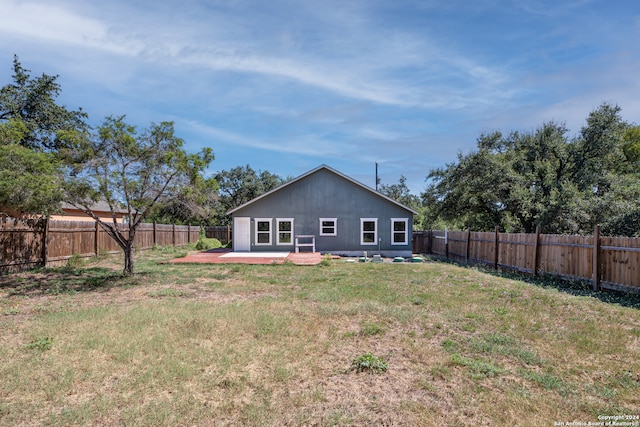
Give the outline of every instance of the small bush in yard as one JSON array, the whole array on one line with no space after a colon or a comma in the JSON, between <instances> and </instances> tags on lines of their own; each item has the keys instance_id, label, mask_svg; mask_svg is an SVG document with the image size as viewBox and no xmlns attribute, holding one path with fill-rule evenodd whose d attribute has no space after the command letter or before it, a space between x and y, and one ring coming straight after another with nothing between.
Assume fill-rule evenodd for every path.
<instances>
[{"instance_id":1,"label":"small bush in yard","mask_svg":"<svg viewBox=\"0 0 640 427\"><path fill-rule=\"evenodd\" d=\"M357 372L363 372L367 371L373 373L379 374L386 371L388 369L388 365L383 357L376 356L369 352L364 354L353 359L351 369Z\"/></svg>"},{"instance_id":2,"label":"small bush in yard","mask_svg":"<svg viewBox=\"0 0 640 427\"><path fill-rule=\"evenodd\" d=\"M198 241L195 246L196 250L203 250L216 249L222 247L222 243L217 239L213 238L200 237Z\"/></svg>"}]
</instances>

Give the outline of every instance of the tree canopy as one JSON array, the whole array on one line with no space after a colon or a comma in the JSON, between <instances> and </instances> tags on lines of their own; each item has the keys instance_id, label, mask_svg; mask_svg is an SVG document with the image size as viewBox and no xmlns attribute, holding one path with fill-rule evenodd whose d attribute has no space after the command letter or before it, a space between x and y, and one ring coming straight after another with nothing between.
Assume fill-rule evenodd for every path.
<instances>
[{"instance_id":1,"label":"tree canopy","mask_svg":"<svg viewBox=\"0 0 640 427\"><path fill-rule=\"evenodd\" d=\"M515 232L534 232L538 225L545 233L589 234L596 225L601 225L604 232L631 235L640 234L637 223L631 220L640 208L640 186L638 180L638 157L640 138L637 128L622 120L619 107L605 103L590 113L578 135L570 139L565 125L551 121L530 132L513 132L507 135L497 132L482 135L478 138L476 150L466 154L458 154L458 161L429 172L431 183L423 195L423 203L435 207L436 215L456 227L469 227L475 230L491 230L496 226Z\"/></svg>"},{"instance_id":2,"label":"tree canopy","mask_svg":"<svg viewBox=\"0 0 640 427\"><path fill-rule=\"evenodd\" d=\"M222 171L215 175L215 179L219 185L218 202L218 207L215 220L217 224L224 225L229 224L230 219L226 214L229 210L241 205L273 189L287 181L278 176L267 171L256 172L249 165L243 166L239 166L227 171Z\"/></svg>"},{"instance_id":3,"label":"tree canopy","mask_svg":"<svg viewBox=\"0 0 640 427\"><path fill-rule=\"evenodd\" d=\"M55 102L61 90L56 77L44 74L40 77L31 77L29 70L23 68L17 57L13 58L13 82L0 88L0 213L15 215L25 214L45 216L58 211L63 193L61 189L62 170L58 155L65 150L63 143L71 134L84 133L88 130L85 121L86 115L81 111L71 111Z\"/></svg>"},{"instance_id":4,"label":"tree canopy","mask_svg":"<svg viewBox=\"0 0 640 427\"><path fill-rule=\"evenodd\" d=\"M138 226L146 219L161 200L180 196L188 186L200 184L204 179L201 174L213 159L213 153L209 147L196 154L187 154L183 148L184 141L175 135L172 122L152 123L148 129L138 132L135 127L126 123L124 116L106 118L94 137L76 142L74 163L69 167L64 187L66 200L95 219L100 225L118 244L123 249L125 258L124 274L132 274L134 270L134 239ZM112 221L102 221L91 209L99 201L104 201L110 206L113 216ZM115 210L122 207L127 211L129 222L126 232L116 224Z\"/></svg>"},{"instance_id":5,"label":"tree canopy","mask_svg":"<svg viewBox=\"0 0 640 427\"><path fill-rule=\"evenodd\" d=\"M63 199L62 182L62 175L59 162L50 153L36 152L17 143L0 144L0 215L16 216L25 212L35 214L48 215L57 211L59 202Z\"/></svg>"},{"instance_id":6,"label":"tree canopy","mask_svg":"<svg viewBox=\"0 0 640 427\"><path fill-rule=\"evenodd\" d=\"M406 176L401 175L397 184L381 184L379 191L380 193L420 213L413 218L414 227L420 227L423 217L421 199L416 195L412 194L406 183Z\"/></svg>"},{"instance_id":7,"label":"tree canopy","mask_svg":"<svg viewBox=\"0 0 640 427\"><path fill-rule=\"evenodd\" d=\"M19 142L23 146L40 151L60 150L63 139L59 138L59 131L69 131L86 130L87 126L85 122L87 115L81 109L76 111L67 108L56 103L56 98L60 95L61 87L57 81L59 76L52 76L43 73L41 77L31 77L30 70L23 68L17 56L14 56L13 65L13 82L0 88L0 123L10 122L21 123L24 127L24 132Z\"/></svg>"}]
</instances>

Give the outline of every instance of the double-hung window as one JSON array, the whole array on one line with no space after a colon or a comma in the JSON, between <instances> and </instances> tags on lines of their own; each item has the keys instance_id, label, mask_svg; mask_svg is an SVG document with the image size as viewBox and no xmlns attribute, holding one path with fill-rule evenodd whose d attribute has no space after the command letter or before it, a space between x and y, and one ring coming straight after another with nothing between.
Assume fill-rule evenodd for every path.
<instances>
[{"instance_id":1,"label":"double-hung window","mask_svg":"<svg viewBox=\"0 0 640 427\"><path fill-rule=\"evenodd\" d=\"M277 245L291 245L293 242L292 234L293 236L293 228L294 218L276 218L277 228Z\"/></svg>"},{"instance_id":2,"label":"double-hung window","mask_svg":"<svg viewBox=\"0 0 640 427\"><path fill-rule=\"evenodd\" d=\"M272 218L255 218L255 245L271 245L271 230Z\"/></svg>"},{"instance_id":3,"label":"double-hung window","mask_svg":"<svg viewBox=\"0 0 640 427\"><path fill-rule=\"evenodd\" d=\"M408 218L391 218L391 245L408 245Z\"/></svg>"},{"instance_id":4,"label":"double-hung window","mask_svg":"<svg viewBox=\"0 0 640 427\"><path fill-rule=\"evenodd\" d=\"M360 241L361 245L378 245L378 240L377 226L378 218L360 218Z\"/></svg>"},{"instance_id":5,"label":"double-hung window","mask_svg":"<svg viewBox=\"0 0 640 427\"><path fill-rule=\"evenodd\" d=\"M320 223L319 236L337 236L337 218L319 218Z\"/></svg>"}]
</instances>

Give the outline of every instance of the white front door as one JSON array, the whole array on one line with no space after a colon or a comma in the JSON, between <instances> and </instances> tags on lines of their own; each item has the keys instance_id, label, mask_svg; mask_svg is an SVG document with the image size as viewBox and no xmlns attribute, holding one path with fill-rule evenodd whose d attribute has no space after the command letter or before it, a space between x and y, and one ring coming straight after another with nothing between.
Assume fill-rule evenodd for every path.
<instances>
[{"instance_id":1,"label":"white front door","mask_svg":"<svg viewBox=\"0 0 640 427\"><path fill-rule=\"evenodd\" d=\"M250 251L250 217L234 217L233 232L233 251Z\"/></svg>"}]
</instances>

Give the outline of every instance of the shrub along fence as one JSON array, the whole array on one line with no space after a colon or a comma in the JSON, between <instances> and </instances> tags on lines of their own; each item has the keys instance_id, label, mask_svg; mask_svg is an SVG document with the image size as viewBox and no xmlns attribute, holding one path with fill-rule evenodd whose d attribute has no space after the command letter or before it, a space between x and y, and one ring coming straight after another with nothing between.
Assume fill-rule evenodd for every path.
<instances>
[{"instance_id":1,"label":"shrub along fence","mask_svg":"<svg viewBox=\"0 0 640 427\"><path fill-rule=\"evenodd\" d=\"M616 237L608 237L600 236L599 227L595 227L593 236L551 235L541 234L539 230L532 234L500 233L496 227L495 232L448 231L419 231L414 233L413 246L414 252L438 255L458 262L469 263L481 263L489 266L537 275L542 274L556 275L564 278L590 281L594 290L609 289L635 293L640 293L640 238Z\"/></svg>"},{"instance_id":2,"label":"shrub along fence","mask_svg":"<svg viewBox=\"0 0 640 427\"><path fill-rule=\"evenodd\" d=\"M0 272L17 271L41 266L52 267L64 265L71 256L91 257L106 253L117 253L122 250L113 239L94 221L70 221L36 220L8 218L0 218ZM158 224L153 224L141 224L137 229L134 243L136 250L144 250L159 246L184 246L199 239L200 226L189 226ZM121 224L122 229L127 233L127 224Z\"/></svg>"}]
</instances>

